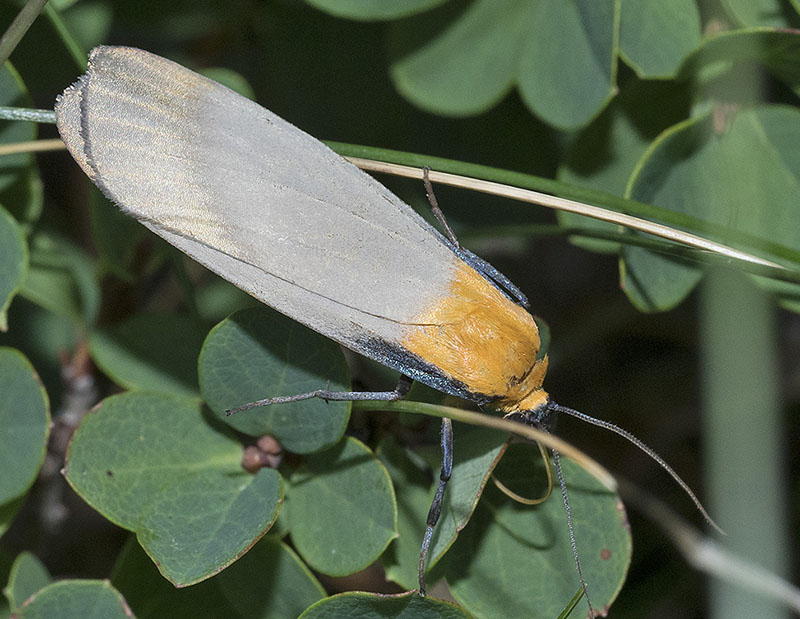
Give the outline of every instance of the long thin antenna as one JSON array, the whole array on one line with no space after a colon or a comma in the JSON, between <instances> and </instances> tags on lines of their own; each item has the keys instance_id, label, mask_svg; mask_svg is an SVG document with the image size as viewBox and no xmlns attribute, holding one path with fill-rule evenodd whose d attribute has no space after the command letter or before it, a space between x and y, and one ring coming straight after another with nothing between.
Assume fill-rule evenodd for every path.
<instances>
[{"instance_id":1,"label":"long thin antenna","mask_svg":"<svg viewBox=\"0 0 800 619\"><path fill-rule=\"evenodd\" d=\"M566 513L570 542L580 583L589 608L589 615L590 619L595 619L596 616L592 605L590 599L586 582L583 575L575 536L573 520L565 482L560 462L558 451L552 448L553 459Z\"/></svg>"},{"instance_id":2,"label":"long thin antenna","mask_svg":"<svg viewBox=\"0 0 800 619\"><path fill-rule=\"evenodd\" d=\"M609 422L595 418L576 410L553 403L549 407L555 411L564 413L596 426L606 429L624 438L644 452L662 467L680 486L693 502L708 523L721 534L726 534L709 515L697 497L688 485L655 451L629 432L618 426Z\"/></svg>"}]
</instances>

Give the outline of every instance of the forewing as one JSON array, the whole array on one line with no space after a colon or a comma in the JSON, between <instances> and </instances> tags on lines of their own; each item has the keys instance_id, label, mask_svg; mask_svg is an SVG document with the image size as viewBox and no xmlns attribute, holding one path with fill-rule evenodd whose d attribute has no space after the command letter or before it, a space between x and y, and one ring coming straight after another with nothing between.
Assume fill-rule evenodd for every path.
<instances>
[{"instance_id":1,"label":"forewing","mask_svg":"<svg viewBox=\"0 0 800 619\"><path fill-rule=\"evenodd\" d=\"M181 250L265 303L345 345L403 371L403 360L394 358L407 326L447 292L458 260L439 233L388 190L316 140L260 106L218 84L166 59L132 48L100 47L92 52L87 73L63 94L56 107L60 133L76 160L111 200Z\"/></svg>"}]
</instances>

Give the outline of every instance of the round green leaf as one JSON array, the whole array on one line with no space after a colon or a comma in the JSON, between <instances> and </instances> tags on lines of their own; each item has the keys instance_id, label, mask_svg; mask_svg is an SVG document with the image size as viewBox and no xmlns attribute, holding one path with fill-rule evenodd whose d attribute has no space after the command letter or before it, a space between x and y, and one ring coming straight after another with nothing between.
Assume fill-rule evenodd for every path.
<instances>
[{"instance_id":1,"label":"round green leaf","mask_svg":"<svg viewBox=\"0 0 800 619\"><path fill-rule=\"evenodd\" d=\"M32 553L26 551L19 554L13 564L9 576L8 583L2 591L10 604L12 611L16 610L32 595L52 582L50 575L40 560Z\"/></svg>"},{"instance_id":2,"label":"round green leaf","mask_svg":"<svg viewBox=\"0 0 800 619\"><path fill-rule=\"evenodd\" d=\"M689 111L689 91L685 85L668 82L630 80L599 117L582 131L571 144L564 163L558 170L558 179L569 183L623 196L637 162L660 133L685 118ZM619 226L562 211L557 211L557 217L560 225L578 230L587 230L588 234L600 232L618 234ZM591 238L587 236L573 239L576 244L594 251L619 252L619 243Z\"/></svg>"},{"instance_id":3,"label":"round green leaf","mask_svg":"<svg viewBox=\"0 0 800 619\"><path fill-rule=\"evenodd\" d=\"M94 270L94 264L84 251L64 238L43 233L37 233L30 241L30 268L24 284L23 293L25 297L52 312L69 317L81 324L93 324L99 311L100 301L100 293Z\"/></svg>"},{"instance_id":4,"label":"round green leaf","mask_svg":"<svg viewBox=\"0 0 800 619\"><path fill-rule=\"evenodd\" d=\"M233 610L224 597L217 583L216 577L185 588L177 588L163 577L138 543L135 536L131 535L118 556L111 575L111 582L124 597L138 619L159 619L166 617L173 619L228 619L234 616ZM247 559L248 554L225 571L236 569L239 564Z\"/></svg>"},{"instance_id":5,"label":"round green leaf","mask_svg":"<svg viewBox=\"0 0 800 619\"><path fill-rule=\"evenodd\" d=\"M306 465L291 476L287 497L287 514L292 541L301 556L315 569L328 575L341 576L356 572L375 561L397 535L397 506L390 478L385 468L367 447L355 439L348 437L333 448L308 456Z\"/></svg>"},{"instance_id":6,"label":"round green leaf","mask_svg":"<svg viewBox=\"0 0 800 619\"><path fill-rule=\"evenodd\" d=\"M24 152L2 156L0 160L0 202L10 209L18 220L28 222L33 220L38 214L38 201L31 180L30 172L34 175L38 186L38 174L35 169L35 159L33 154ZM19 107L31 107L31 101L26 88L21 78L9 61L0 67L0 106ZM6 144L31 141L37 139L37 123L27 122L2 122L0 126L0 144Z\"/></svg>"},{"instance_id":7,"label":"round green leaf","mask_svg":"<svg viewBox=\"0 0 800 619\"><path fill-rule=\"evenodd\" d=\"M620 29L620 49L626 60L636 71L640 77L671 77L678 69L683 58L701 42L701 24L699 11L695 0L623 0L622 5ZM661 109L669 109L666 105Z\"/></svg>"},{"instance_id":8,"label":"round green leaf","mask_svg":"<svg viewBox=\"0 0 800 619\"><path fill-rule=\"evenodd\" d=\"M623 289L636 307L642 312L666 311L676 306L684 300L701 279L701 271L694 265L678 257L657 254L638 247L625 247L623 251L623 257L620 262L620 271Z\"/></svg>"},{"instance_id":9,"label":"round green leaf","mask_svg":"<svg viewBox=\"0 0 800 619\"><path fill-rule=\"evenodd\" d=\"M463 8L463 3L450 3L438 11L391 25L391 47L394 58L391 74L398 91L421 108L439 114L462 116L484 112L504 97L516 82L528 107L548 123L563 128L576 128L587 123L613 94L615 77L615 3L611 0L581 0L565 3L560 0L511 0L501 3L490 0L475 0Z\"/></svg>"},{"instance_id":10,"label":"round green leaf","mask_svg":"<svg viewBox=\"0 0 800 619\"><path fill-rule=\"evenodd\" d=\"M733 18L743 26L768 26L778 28L788 28L793 26L792 22L785 17L789 10L789 3L781 0L721 0L721 4ZM795 0L790 0L795 11L800 11L800 4ZM794 25L797 20L795 15Z\"/></svg>"},{"instance_id":11,"label":"round green leaf","mask_svg":"<svg viewBox=\"0 0 800 619\"><path fill-rule=\"evenodd\" d=\"M177 589L164 579L133 538L129 539L119 556L112 575L112 583L124 596L139 619L158 619L167 616L171 619L227 619L231 617L241 617L249 619L280 619L297 616L308 606L325 596L324 591L311 573L290 548L270 535L263 538L242 558L213 578L187 588Z\"/></svg>"},{"instance_id":12,"label":"round green leaf","mask_svg":"<svg viewBox=\"0 0 800 619\"><path fill-rule=\"evenodd\" d=\"M230 69L223 67L208 67L197 71L201 74L215 81L220 83L241 95L252 100L256 100L256 95L246 78L239 73Z\"/></svg>"},{"instance_id":13,"label":"round green leaf","mask_svg":"<svg viewBox=\"0 0 800 619\"><path fill-rule=\"evenodd\" d=\"M576 129L588 123L614 94L616 87L616 0L574 0L568 3L561 0L538 0L534 2L525 1L530 7L525 43L519 63L519 88L521 96L530 109L549 124L562 129Z\"/></svg>"},{"instance_id":14,"label":"round green leaf","mask_svg":"<svg viewBox=\"0 0 800 619\"><path fill-rule=\"evenodd\" d=\"M216 580L229 603L242 617L270 619L279 619L298 616L309 606L325 596L325 591L307 567L288 546L270 535L260 541L244 558L218 576Z\"/></svg>"},{"instance_id":15,"label":"round green leaf","mask_svg":"<svg viewBox=\"0 0 800 619\"><path fill-rule=\"evenodd\" d=\"M425 462L418 456L399 445L389 436L379 447L377 454L386 468L394 484L398 509L398 536L380 558L388 579L409 590L418 587L418 562L422 535L425 529L426 517L430 504L431 471Z\"/></svg>"},{"instance_id":16,"label":"round green leaf","mask_svg":"<svg viewBox=\"0 0 800 619\"><path fill-rule=\"evenodd\" d=\"M742 71L752 73L751 64L755 62L769 70L772 74L794 89L800 88L800 35L797 30L775 30L763 28L752 28L725 32L706 38L685 60L680 70L679 77L692 80L696 87L717 81L724 75L732 75L734 82L741 83ZM754 92L746 93L752 98ZM727 91L726 95L730 97L731 93ZM754 83L753 88L760 87Z\"/></svg>"},{"instance_id":17,"label":"round green leaf","mask_svg":"<svg viewBox=\"0 0 800 619\"><path fill-rule=\"evenodd\" d=\"M61 399L64 395L63 352L79 350L86 337L86 331L74 321L62 314L55 314L28 300L22 296L18 296L9 309L9 323L12 327L8 332L0 334L0 345L7 345L23 351L33 365L49 396L51 409L57 409L61 404Z\"/></svg>"},{"instance_id":18,"label":"round green leaf","mask_svg":"<svg viewBox=\"0 0 800 619\"><path fill-rule=\"evenodd\" d=\"M426 11L445 2L447 0L394 0L390 3L383 0L305 0L308 4L335 16L344 18L367 21L396 19Z\"/></svg>"},{"instance_id":19,"label":"round green leaf","mask_svg":"<svg viewBox=\"0 0 800 619\"><path fill-rule=\"evenodd\" d=\"M99 0L80 1L66 0L62 3L70 5L59 9L67 29L75 38L82 49L88 50L107 41L114 19L114 12L113 7Z\"/></svg>"},{"instance_id":20,"label":"round green leaf","mask_svg":"<svg viewBox=\"0 0 800 619\"><path fill-rule=\"evenodd\" d=\"M427 570L432 569L454 542L456 538L469 521L482 494L489 478L503 453L508 437L507 433L454 423L454 463L452 475L445 494L440 519L433 533L428 558ZM438 467L433 478L438 481ZM429 499L429 504L433 497L433 487Z\"/></svg>"},{"instance_id":21,"label":"round green leaf","mask_svg":"<svg viewBox=\"0 0 800 619\"><path fill-rule=\"evenodd\" d=\"M21 289L28 267L28 252L25 238L15 219L0 205L0 331L5 331L7 327L7 310L14 296Z\"/></svg>"},{"instance_id":22,"label":"round green leaf","mask_svg":"<svg viewBox=\"0 0 800 619\"><path fill-rule=\"evenodd\" d=\"M797 109L783 106L761 106L737 112L722 133L715 131L711 117L707 115L681 124L663 134L642 159L632 180L629 192L631 198L690 215L756 238L793 248L800 247L800 228L796 225L800 212L797 189L800 184L800 159L796 146L800 139L800 113ZM634 247L626 247L623 253L624 264L623 285L626 292L637 307L647 311L668 309L681 301L700 279L700 273L694 266L671 256L656 254Z\"/></svg>"},{"instance_id":23,"label":"round green leaf","mask_svg":"<svg viewBox=\"0 0 800 619\"><path fill-rule=\"evenodd\" d=\"M362 619L465 619L472 616L468 613L451 603L429 597L423 598L413 592L396 595L383 595L354 592L345 593L324 599L307 609L298 619L320 619L332 617L358 617Z\"/></svg>"},{"instance_id":24,"label":"round green leaf","mask_svg":"<svg viewBox=\"0 0 800 619\"><path fill-rule=\"evenodd\" d=\"M454 460L453 471L445 493L440 519L434 530L426 564L426 572L430 572L455 541L457 536L469 520L493 470L503 453L508 434L461 424L454 424ZM438 483L441 455L438 448L430 459L432 470L392 443L383 443L380 455L395 483L398 505L398 538L381 558L389 578L409 589L417 587L420 546L426 526L427 515Z\"/></svg>"},{"instance_id":25,"label":"round green leaf","mask_svg":"<svg viewBox=\"0 0 800 619\"><path fill-rule=\"evenodd\" d=\"M238 558L264 534L276 517L282 494L280 478L276 471L264 469L254 476L243 472L240 464L242 448L235 440L210 425L196 402L180 397L133 392L109 398L85 417L72 439L67 455L66 478L81 497L116 524L136 532L142 545L166 577L180 587L213 575Z\"/></svg>"},{"instance_id":26,"label":"round green leaf","mask_svg":"<svg viewBox=\"0 0 800 619\"><path fill-rule=\"evenodd\" d=\"M177 586L187 586L214 575L244 554L270 527L276 518L282 498L282 485L279 473L272 469L261 469L255 475L243 474L234 475L224 470L204 471L188 474L165 485L142 509L137 529L137 536L143 548L159 567L162 574Z\"/></svg>"},{"instance_id":27,"label":"round green leaf","mask_svg":"<svg viewBox=\"0 0 800 619\"><path fill-rule=\"evenodd\" d=\"M141 512L163 489L190 474L206 471L219 471L233 475L241 473L241 445L234 439L208 423L196 401L173 396L131 392L106 399L85 417L73 437L69 447L65 469L66 479L80 496L111 521L128 530L138 530Z\"/></svg>"},{"instance_id":28,"label":"round green leaf","mask_svg":"<svg viewBox=\"0 0 800 619\"><path fill-rule=\"evenodd\" d=\"M20 619L74 619L78 616L82 619L130 619L131 612L122 596L106 581L80 580L66 580L51 584L41 590L20 609L16 616Z\"/></svg>"},{"instance_id":29,"label":"round green leaf","mask_svg":"<svg viewBox=\"0 0 800 619\"><path fill-rule=\"evenodd\" d=\"M456 116L476 114L487 110L501 100L512 88L516 75L516 64L507 61L519 53L522 38L525 34L527 2L516 1L503 3L502 8L491 0L475 0L461 13L452 15L454 9L448 6L445 14L426 15L391 25L390 44L396 59L391 66L391 77L398 91L417 106L434 113Z\"/></svg>"},{"instance_id":30,"label":"round green leaf","mask_svg":"<svg viewBox=\"0 0 800 619\"><path fill-rule=\"evenodd\" d=\"M190 317L171 314L137 314L122 322L93 332L90 338L90 345L93 359L102 370L118 384L126 388L191 396L198 396L197 361L207 329Z\"/></svg>"},{"instance_id":31,"label":"round green leaf","mask_svg":"<svg viewBox=\"0 0 800 619\"><path fill-rule=\"evenodd\" d=\"M106 198L102 194L96 187L91 186L89 190L89 213L93 241L101 258L103 269L110 271L123 280L131 281L133 277L129 270L131 264L135 257L135 250L143 234L146 230L133 218L125 214L115 205Z\"/></svg>"},{"instance_id":32,"label":"round green leaf","mask_svg":"<svg viewBox=\"0 0 800 619\"><path fill-rule=\"evenodd\" d=\"M9 502L23 494L34 481L43 462L50 427L49 406L47 395L40 383L34 369L22 353L12 348L0 347L0 428L0 470L4 471L0 477L0 505Z\"/></svg>"},{"instance_id":33,"label":"round green leaf","mask_svg":"<svg viewBox=\"0 0 800 619\"><path fill-rule=\"evenodd\" d=\"M334 444L341 438L349 418L350 402L325 402L318 399L268 406L226 417L225 410L248 402L269 397L302 394L322 388L339 391L348 391L349 373L338 345L284 316L266 308L254 308L237 312L213 328L206 339L199 360L200 387L204 398L218 417L241 432L254 436L270 434L278 438L287 450L297 453L310 453Z\"/></svg>"},{"instance_id":34,"label":"round green leaf","mask_svg":"<svg viewBox=\"0 0 800 619\"><path fill-rule=\"evenodd\" d=\"M496 488L489 487L469 524L461 534L448 556L446 577L455 598L477 616L539 617L549 619L558 616L579 588L579 581L571 547L563 503L557 487L548 500L538 506L525 506L514 502ZM609 492L590 475L565 458L561 458L570 504L583 574L595 609L603 609L612 603L624 581L631 558L631 539L625 511L618 497ZM526 481L545 479L542 461L515 445L495 472L505 484L515 489ZM589 610L582 600L576 616L586 616ZM525 496L541 496L541 490L530 490Z\"/></svg>"}]
</instances>

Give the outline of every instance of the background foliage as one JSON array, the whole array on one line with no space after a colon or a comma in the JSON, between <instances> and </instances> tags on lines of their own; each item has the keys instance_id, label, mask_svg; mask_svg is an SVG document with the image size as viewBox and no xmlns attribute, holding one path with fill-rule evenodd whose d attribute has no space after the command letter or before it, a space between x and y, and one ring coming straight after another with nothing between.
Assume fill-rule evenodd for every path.
<instances>
[{"instance_id":1,"label":"background foliage","mask_svg":"<svg viewBox=\"0 0 800 619\"><path fill-rule=\"evenodd\" d=\"M46 108L84 69L87 50L100 43L138 46L209 74L320 138L442 157L560 180L554 191L645 215L788 266L784 280L715 267L662 243L654 250L639 236L605 224L445 188L436 191L461 242L491 261L524 290L553 335L547 389L558 401L629 429L663 455L708 502L728 535L727 546L748 560L790 577L797 507L796 464L781 448L795 437L798 394L798 274L800 270L800 112L800 20L797 0L402 0L292 0L172 3L65 0L49 4L0 72L0 105ZM539 508L519 507L491 489L475 504L507 437L457 426L455 476L432 552L431 583L443 575L450 586L432 592L460 603L339 592L400 593L415 586L415 561L436 468L438 419L318 402L279 407L226 423L220 412L242 401L325 386L389 389L397 378L266 310L251 308L253 301L164 246L102 199L64 152L0 156L0 328L0 544L1 617L21 609L21 616L82 616L87 603L104 617L123 615L129 606L137 616L397 616L557 616L577 589L560 502L555 497ZM785 616L780 605L701 576L688 567L663 532L634 510L628 512L634 543L629 571L627 524L614 496L601 493L582 470L565 464L587 580L599 608L614 601L614 617ZM564 420L557 431L694 523L699 516L663 472L611 435ZM505 454L497 474L534 496L543 482L533 450ZM288 450L280 466L249 473L241 467L242 451L268 432ZM54 127L0 120L0 145L56 136ZM427 206L420 183L381 178L427 217ZM0 30L10 24L20 7L7 0L0 3ZM409 399L441 403L444 396L416 386Z\"/></svg>"}]
</instances>

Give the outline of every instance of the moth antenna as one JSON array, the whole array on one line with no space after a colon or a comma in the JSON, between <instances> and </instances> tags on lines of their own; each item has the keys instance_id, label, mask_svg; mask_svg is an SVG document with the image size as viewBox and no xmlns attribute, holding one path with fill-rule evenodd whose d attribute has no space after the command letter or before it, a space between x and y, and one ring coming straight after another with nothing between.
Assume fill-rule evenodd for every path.
<instances>
[{"instance_id":1,"label":"moth antenna","mask_svg":"<svg viewBox=\"0 0 800 619\"><path fill-rule=\"evenodd\" d=\"M562 469L560 463L559 455L557 450L551 449L552 455L557 477L559 484L567 518L567 522L571 546L580 584L588 605L590 619L595 619L596 615L589 596L587 584L584 578L576 541L575 537L574 526L565 482Z\"/></svg>"},{"instance_id":2,"label":"moth antenna","mask_svg":"<svg viewBox=\"0 0 800 619\"><path fill-rule=\"evenodd\" d=\"M593 425L606 429L624 438L637 447L657 463L665 470L690 498L704 518L715 530L724 535L725 533L710 516L700 501L688 485L667 462L652 449L631 433L616 425L590 416L577 410L553 403L550 403L550 410L567 414Z\"/></svg>"}]
</instances>

